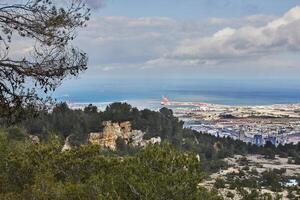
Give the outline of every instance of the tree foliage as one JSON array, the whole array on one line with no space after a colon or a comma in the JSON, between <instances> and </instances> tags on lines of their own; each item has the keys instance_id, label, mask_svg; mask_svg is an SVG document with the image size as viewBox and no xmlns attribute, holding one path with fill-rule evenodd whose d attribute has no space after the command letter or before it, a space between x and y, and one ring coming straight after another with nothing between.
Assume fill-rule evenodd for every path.
<instances>
[{"instance_id":1,"label":"tree foliage","mask_svg":"<svg viewBox=\"0 0 300 200\"><path fill-rule=\"evenodd\" d=\"M17 141L13 143L6 139L5 135L0 134L0 199L115 199L172 199L176 200L189 199L221 199L218 196L198 187L198 183L202 180L203 174L199 167L199 162L194 153L181 153L175 150L171 145L165 144L161 146L156 145L148 147L131 156L118 157L117 155L106 155L98 146L86 145L65 152L61 152L61 146L57 137L52 136L46 143L36 144Z\"/></svg>"},{"instance_id":2,"label":"tree foliage","mask_svg":"<svg viewBox=\"0 0 300 200\"><path fill-rule=\"evenodd\" d=\"M110 105L103 111L98 111L96 107L91 104L82 110L71 110L66 103L60 103L53 108L52 112L44 111L40 111L37 117L29 117L21 122L20 126L25 128L24 132L35 135L44 140L54 132L61 138L66 139L69 135L70 143L74 146L86 143L88 134L92 132L100 132L104 121L122 122L126 121L130 121L133 129L145 131L144 139L149 139L153 137L158 137L171 144L177 149L181 151L190 151L194 152L200 156L202 169L208 172L215 172L228 166L223 160L224 158L236 155L256 154L267 155L271 149L272 154L289 156L293 162L298 161L300 150L300 144L296 145L291 144L281 145L277 148L275 147L260 147L229 138L219 138L203 133L199 133L183 127L183 122L174 116L171 110L163 108L158 111L154 111L147 109L139 110L126 103L114 103ZM131 154L135 150L124 145L123 140L117 140L119 155Z\"/></svg>"},{"instance_id":3,"label":"tree foliage","mask_svg":"<svg viewBox=\"0 0 300 200\"><path fill-rule=\"evenodd\" d=\"M1 4L0 11L0 112L0 117L16 117L22 114L24 108L31 108L31 109L44 107L47 100L44 95L39 95L41 91L45 93L55 90L64 78L69 75L75 76L81 71L85 70L87 65L87 57L85 53L71 45L71 41L75 38L77 28L85 26L90 14L84 3L80 0L54 1L56 0L28 0L24 3L16 4L8 3ZM13 47L17 45L19 40L24 40L29 43L30 50L30 54L23 53L19 55L12 51Z\"/></svg>"},{"instance_id":4,"label":"tree foliage","mask_svg":"<svg viewBox=\"0 0 300 200\"><path fill-rule=\"evenodd\" d=\"M122 199L127 194L133 199L161 199L151 193L156 193L167 199L176 199L173 193L185 200L181 194L188 195L182 191L189 191L192 199L205 199L216 198L202 189L195 189L195 182L199 182L203 176L227 167L223 159L235 155L246 155L250 153L265 155L271 149L273 154L290 156L293 162L299 157L300 150L299 145L288 144L277 147L272 146L258 147L234 139L217 137L183 128L182 122L174 116L171 110L164 108L158 111L152 111L147 109L139 110L125 103L113 103L104 111L98 111L96 107L91 104L82 110L71 110L66 103L56 104L51 112L45 111L40 111L38 117L34 118L29 117L16 126L4 128L6 135L0 138L0 143L5 144L0 146L0 161L3 171L0 177L1 183L0 187L6 189L5 196L8 200L10 194L15 195L20 194L24 195L38 195L40 199L62 199L67 196L71 199ZM134 147L126 143L122 138L118 138L116 151L103 150L98 146L85 145L88 133L101 131L101 123L107 120L117 122L130 121L134 129L139 129L146 133L145 138L162 137L162 143L170 144L162 147L158 146L152 146L143 151L140 147ZM245 199L255 198L259 199L255 190L264 187L269 188L276 192L282 189L281 183L286 181L283 175L284 171L267 171L259 177L257 171L244 168L237 174L233 174L227 177L225 186L229 185L231 189L240 190ZM60 152L63 140L68 137L73 146L73 150L62 153ZM38 136L42 140L42 144L34 145L25 139L28 133ZM247 165L249 161L243 156L238 162L242 165ZM224 181L218 180L215 187L224 187ZM175 185L184 179L189 185ZM243 187L254 189L251 193L240 189ZM196 161L194 153L200 156L200 162ZM186 168L195 170L186 172ZM85 195L93 193L93 197ZM18 199L12 195L11 199ZM34 196L28 196L31 200ZM181 191L178 195L176 191Z\"/></svg>"}]
</instances>

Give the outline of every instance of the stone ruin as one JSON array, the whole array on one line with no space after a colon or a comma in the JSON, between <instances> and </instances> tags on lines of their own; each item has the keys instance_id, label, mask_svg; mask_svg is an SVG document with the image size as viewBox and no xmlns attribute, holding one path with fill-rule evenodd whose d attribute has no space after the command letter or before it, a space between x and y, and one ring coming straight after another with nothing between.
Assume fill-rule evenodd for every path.
<instances>
[{"instance_id":1,"label":"stone ruin","mask_svg":"<svg viewBox=\"0 0 300 200\"><path fill-rule=\"evenodd\" d=\"M119 123L117 121L116 123L109 121L105 121L107 122L103 122L103 131L98 133L90 133L88 138L88 142L92 144L96 144L102 146L100 147L108 148L114 150L116 150L116 141L119 137L120 138L124 139L127 144L131 144L135 146L144 146L148 144L149 143L160 143L161 141L160 137L154 138L149 139L151 140L143 140L143 135L144 137L145 133L139 130L132 130L131 122L127 121Z\"/></svg>"}]
</instances>

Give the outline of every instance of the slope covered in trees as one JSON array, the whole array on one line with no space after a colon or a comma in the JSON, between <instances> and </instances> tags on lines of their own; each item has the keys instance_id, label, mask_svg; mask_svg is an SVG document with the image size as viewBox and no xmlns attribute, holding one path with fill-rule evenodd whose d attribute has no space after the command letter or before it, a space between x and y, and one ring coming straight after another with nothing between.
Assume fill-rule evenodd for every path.
<instances>
[{"instance_id":1,"label":"slope covered in trees","mask_svg":"<svg viewBox=\"0 0 300 200\"><path fill-rule=\"evenodd\" d=\"M73 110L68 108L67 104L63 103L55 106L51 112L41 111L37 117L28 118L17 125L17 127L7 128L10 133L10 137L20 137L26 133L36 135L45 141L53 132L63 140L70 135L72 145L76 146L86 143L89 132L96 132L100 130L103 121L112 121L117 122L130 121L134 129L145 131L145 139L160 136L163 141L172 144L178 151L190 151L199 155L201 159L201 165L204 170L210 171L216 171L227 166L221 159L237 154L244 155L248 153L255 153L262 154L271 159L276 153L283 157L292 157L292 162L299 160L300 145L296 145L288 144L284 146L281 145L277 148L268 143L265 147L258 147L228 138L217 138L204 133L200 133L187 129L183 129L183 122L174 116L171 109L163 108L158 112L145 109L141 111L125 103L115 103L108 106L104 112L98 111L96 107L91 105L87 106L84 110ZM123 152L124 155L129 152Z\"/></svg>"},{"instance_id":2,"label":"slope covered in trees","mask_svg":"<svg viewBox=\"0 0 300 200\"><path fill-rule=\"evenodd\" d=\"M202 188L198 187L198 183L204 178L203 173L199 167L199 162L194 153L181 153L177 151L170 145L154 146L150 146L130 156L119 157L115 153L99 149L99 146L89 145L84 145L69 151L61 152L62 145L56 136L49 136L48 141L38 144L34 144L29 141L8 140L6 134L0 133L0 199L62 199L129 199L205 199L210 200L222 198Z\"/></svg>"},{"instance_id":3,"label":"slope covered in trees","mask_svg":"<svg viewBox=\"0 0 300 200\"><path fill-rule=\"evenodd\" d=\"M223 159L234 155L261 154L270 159L276 154L285 157L290 157L292 162L299 161L300 145L289 144L277 147L268 144L264 147L258 147L228 138L217 138L213 136L183 128L183 122L174 116L171 109L163 108L158 111L152 111L147 109L139 110L125 103L115 103L110 105L103 111L98 111L95 106L89 105L83 110L71 110L66 103L56 105L51 111L40 111L37 116L28 118L17 124L10 126L2 122L0 132L0 197L6 199L129 199L168 199L220 199L215 192L210 192L198 186L201 180L206 179L209 174L227 168L227 164ZM145 131L145 140L154 137L162 137L162 145L149 146L145 148L131 146L121 141L117 140L117 150L102 149L98 146L87 144L87 137L90 132L100 131L102 122L109 120L115 122L130 121L134 129ZM67 137L71 138L72 150L62 152L62 145ZM28 139L28 134L38 136L42 142L36 144ZM196 158L198 154L201 162Z\"/></svg>"}]
</instances>

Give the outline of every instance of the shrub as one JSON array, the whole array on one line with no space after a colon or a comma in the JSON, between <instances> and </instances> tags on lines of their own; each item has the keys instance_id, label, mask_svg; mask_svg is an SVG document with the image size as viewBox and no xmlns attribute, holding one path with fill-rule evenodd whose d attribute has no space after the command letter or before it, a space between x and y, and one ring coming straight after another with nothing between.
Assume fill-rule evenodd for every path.
<instances>
[{"instance_id":1,"label":"shrub","mask_svg":"<svg viewBox=\"0 0 300 200\"><path fill-rule=\"evenodd\" d=\"M223 188L225 188L225 181L223 179L219 178L217 178L214 184L214 187L218 189Z\"/></svg>"}]
</instances>

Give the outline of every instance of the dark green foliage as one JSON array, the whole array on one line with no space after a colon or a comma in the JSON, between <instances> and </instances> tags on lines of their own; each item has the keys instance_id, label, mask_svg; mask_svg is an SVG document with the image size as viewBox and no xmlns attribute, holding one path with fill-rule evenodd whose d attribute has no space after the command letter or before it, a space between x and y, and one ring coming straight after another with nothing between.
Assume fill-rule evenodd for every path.
<instances>
[{"instance_id":1,"label":"dark green foliage","mask_svg":"<svg viewBox=\"0 0 300 200\"><path fill-rule=\"evenodd\" d=\"M275 152L272 148L266 147L265 152L264 150L264 154L265 158L270 159L275 159Z\"/></svg>"},{"instance_id":2,"label":"dark green foliage","mask_svg":"<svg viewBox=\"0 0 300 200\"><path fill-rule=\"evenodd\" d=\"M176 200L189 199L221 199L215 194L210 193L204 189L198 187L198 183L202 180L203 174L199 167L199 162L194 154L190 153L181 153L175 150L171 145L165 144L161 146L156 145L148 147L131 156L120 157L115 154L107 155L99 146L91 145L85 145L66 152L61 152L61 147L60 142L57 137L51 135L47 143L35 144L24 142L10 143L4 134L0 134L0 199L172 199Z\"/></svg>"},{"instance_id":3,"label":"dark green foliage","mask_svg":"<svg viewBox=\"0 0 300 200\"><path fill-rule=\"evenodd\" d=\"M29 117L18 126L5 128L6 133L0 136L0 198L9 199L220 199L218 197L197 186L201 179L211 173L228 167L223 159L237 154L244 155L251 153L267 155L273 155L283 153L291 158L294 163L299 156L299 145L288 144L285 146L281 145L277 148L269 144L265 148L251 145L228 138L217 138L210 135L183 128L183 123L174 116L171 110L164 108L157 112L146 109L141 111L127 104L119 103L112 104L104 112L99 112L95 106L89 105L83 110L71 110L64 102L55 106L51 112L41 111L36 119ZM287 181L283 174L284 170L267 171L260 176L257 171L247 168L249 162L245 156L237 161L245 167L237 173L228 174L226 180L216 179L215 188L223 188L228 184L230 189L237 190L246 199L269 199L269 197L262 195L255 190L265 187L277 192L282 190L282 182ZM107 120L117 122L130 121L134 129L142 130L146 133L145 139L158 136L162 138L162 144L167 143L173 145L151 146L144 150L126 143L123 138L117 138L117 151L104 150L97 146L85 145L88 133L101 131L101 124ZM73 150L62 153L61 148L64 140L68 135L73 145ZM42 139L42 143L35 145L26 140L26 133L37 135ZM185 152L192 152L200 156L200 164L196 159L195 155ZM241 188L254 189L250 192ZM56 132L57 136L51 134Z\"/></svg>"},{"instance_id":4,"label":"dark green foliage","mask_svg":"<svg viewBox=\"0 0 300 200\"><path fill-rule=\"evenodd\" d=\"M284 169L277 170L279 169L270 170L266 171L259 175L256 171L252 169L251 171L246 170L240 170L239 173L230 173L226 175L226 183L229 184L229 188L232 189L236 189L243 193L242 196L244 196L248 193L240 188L246 188L256 190L256 189L260 189L263 187L271 190L275 192L281 192L284 188L283 184L288 178L283 174L287 171ZM255 194L250 195L251 196Z\"/></svg>"},{"instance_id":5,"label":"dark green foliage","mask_svg":"<svg viewBox=\"0 0 300 200\"><path fill-rule=\"evenodd\" d=\"M295 164L300 165L300 157L299 154L296 158L295 156L294 162Z\"/></svg>"},{"instance_id":6,"label":"dark green foliage","mask_svg":"<svg viewBox=\"0 0 300 200\"><path fill-rule=\"evenodd\" d=\"M268 170L270 171L263 172L262 175L261 181L263 186L270 186L270 189L275 192L279 192L282 191L282 187L281 183L283 182L283 176L281 175L285 172L282 170Z\"/></svg>"},{"instance_id":7,"label":"dark green foliage","mask_svg":"<svg viewBox=\"0 0 300 200\"><path fill-rule=\"evenodd\" d=\"M231 199L233 199L235 195L231 192L230 191L226 194L226 198L227 197Z\"/></svg>"},{"instance_id":8,"label":"dark green foliage","mask_svg":"<svg viewBox=\"0 0 300 200\"><path fill-rule=\"evenodd\" d=\"M53 92L61 83L63 79L69 76L76 76L81 72L87 69L87 55L77 48L72 46L72 41L76 37L78 28L85 27L90 15L90 9L88 9L83 1L74 0L64 1L42 0L26 0L18 2L12 1L1 2L0 7L0 108L0 118L5 118L5 121L12 122L19 121L20 118L28 116L27 110L39 110L46 107L51 102L49 92ZM15 46L14 42L19 40L25 40L31 43L26 47L36 47L29 52L16 56L15 52L11 52L11 46Z\"/></svg>"},{"instance_id":9,"label":"dark green foliage","mask_svg":"<svg viewBox=\"0 0 300 200\"><path fill-rule=\"evenodd\" d=\"M236 182L234 182L236 186L247 188L259 188L259 185L257 181L257 178L251 177L249 178L242 179L236 180L234 181Z\"/></svg>"},{"instance_id":10,"label":"dark green foliage","mask_svg":"<svg viewBox=\"0 0 300 200\"><path fill-rule=\"evenodd\" d=\"M295 199L296 197L293 193L293 191L289 190L288 193L287 198L291 199Z\"/></svg>"},{"instance_id":11,"label":"dark green foliage","mask_svg":"<svg viewBox=\"0 0 300 200\"><path fill-rule=\"evenodd\" d=\"M130 121L133 129L140 130L146 133L143 139L149 139L152 137L161 137L163 141L169 142L177 149L181 151L191 151L199 155L201 159L201 168L208 172L215 172L228 166L222 159L228 157L238 154L245 155L249 153L262 154L270 158L274 158L275 154L283 154L294 158L294 162L299 156L300 150L300 146L289 144L285 146L281 145L277 148L273 145L268 143L266 148L256 146L247 144L241 141L234 140L230 138L217 138L207 134L198 132L183 128L183 122L174 116L172 110L165 108L160 109L158 112L147 109L139 110L126 103L114 103L108 106L105 111L101 112L93 105L89 105L83 110L73 110L69 108L66 103L60 103L53 108L52 112L40 111L38 116L34 118L29 117L20 124L25 128L27 133L39 136L43 140L47 139L49 135L54 132L61 138L64 139L69 136L71 144L75 146L86 143L87 137L90 132L100 132L103 121L110 121L117 122ZM135 149L126 147L118 142L119 148L118 152L120 156L137 151Z\"/></svg>"},{"instance_id":12,"label":"dark green foliage","mask_svg":"<svg viewBox=\"0 0 300 200\"><path fill-rule=\"evenodd\" d=\"M242 157L237 160L239 164L239 165L244 166L248 165L249 164L249 160L245 157Z\"/></svg>"},{"instance_id":13,"label":"dark green foliage","mask_svg":"<svg viewBox=\"0 0 300 200\"><path fill-rule=\"evenodd\" d=\"M118 137L116 141L116 147L118 151L122 152L126 152L127 150L127 145L124 139L119 137Z\"/></svg>"},{"instance_id":14,"label":"dark green foliage","mask_svg":"<svg viewBox=\"0 0 300 200\"><path fill-rule=\"evenodd\" d=\"M71 110L64 102L55 106L52 112L41 112L37 118L29 118L22 123L27 130L28 133L37 135L41 138L45 139L53 132L57 133L61 138L65 138L70 135L71 144L76 145L85 143L88 133L100 131L102 122L107 120L116 122L131 121L133 129L137 129L146 132L145 139L158 136L172 144L178 149L192 151L200 155L204 155L201 166L207 170L212 171L216 171L227 166L221 159L233 154L230 150L234 148L233 146L228 147L227 140L222 141L221 151L216 151L213 147L213 145L223 139L216 139L209 135L205 135L189 130L183 129L183 123L173 116L173 112L167 108L163 108L158 112L152 111L147 109L139 111L139 110L125 103L115 103L108 106L104 112L97 112L96 107L90 105L83 110ZM127 150L125 150L123 144L122 151L126 154Z\"/></svg>"},{"instance_id":15,"label":"dark green foliage","mask_svg":"<svg viewBox=\"0 0 300 200\"><path fill-rule=\"evenodd\" d=\"M256 190L252 190L250 193L246 192L242 194L243 198L242 196L242 200L271 200L273 199L271 195L269 194L262 194Z\"/></svg>"},{"instance_id":16,"label":"dark green foliage","mask_svg":"<svg viewBox=\"0 0 300 200\"><path fill-rule=\"evenodd\" d=\"M250 172L251 175L255 176L259 175L259 174L256 168L252 168Z\"/></svg>"},{"instance_id":17,"label":"dark green foliage","mask_svg":"<svg viewBox=\"0 0 300 200\"><path fill-rule=\"evenodd\" d=\"M68 107L66 103L62 103L56 105L51 113L45 111L41 111L37 117L33 118L29 118L22 122L23 126L27 129L27 132L32 134L37 135L41 138L46 139L51 132L57 133L60 137L65 138L71 135L71 143L74 145L83 144L86 140L87 134L91 132L95 132L99 130L101 123L101 116L93 106L87 107L84 111L78 110L73 110Z\"/></svg>"},{"instance_id":18,"label":"dark green foliage","mask_svg":"<svg viewBox=\"0 0 300 200\"><path fill-rule=\"evenodd\" d=\"M104 120L107 121L120 122L127 121L131 121L133 117L132 106L126 103L114 103L108 106L107 107L103 115Z\"/></svg>"},{"instance_id":19,"label":"dark green foliage","mask_svg":"<svg viewBox=\"0 0 300 200\"><path fill-rule=\"evenodd\" d=\"M26 131L24 130L25 129L17 126L13 126L11 127L10 127L6 129L7 135L8 140L24 140L26 136Z\"/></svg>"},{"instance_id":20,"label":"dark green foliage","mask_svg":"<svg viewBox=\"0 0 300 200\"><path fill-rule=\"evenodd\" d=\"M225 180L221 179L222 178L217 178L214 184L214 187L218 189L223 188L225 188Z\"/></svg>"}]
</instances>

